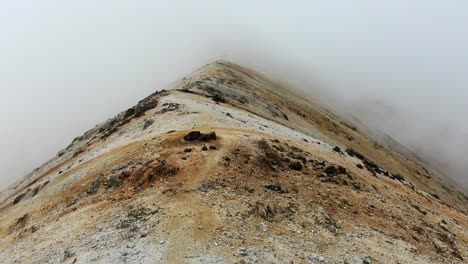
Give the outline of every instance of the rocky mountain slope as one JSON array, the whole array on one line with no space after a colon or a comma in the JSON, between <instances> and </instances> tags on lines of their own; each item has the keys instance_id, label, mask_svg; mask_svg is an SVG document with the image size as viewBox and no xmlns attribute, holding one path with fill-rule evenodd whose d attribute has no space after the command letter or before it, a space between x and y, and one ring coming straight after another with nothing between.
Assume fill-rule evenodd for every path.
<instances>
[{"instance_id":1,"label":"rocky mountain slope","mask_svg":"<svg viewBox=\"0 0 468 264\"><path fill-rule=\"evenodd\" d=\"M177 83L170 89L156 92L129 109L78 137L55 157L21 181L0 193L0 254L2 263L290 263L463 263L467 258L467 198L443 182L443 176L432 170L403 147L388 138L371 136L371 132L356 122L343 119L314 102L305 99L250 70L224 61L218 61L203 67Z\"/></svg>"}]
</instances>

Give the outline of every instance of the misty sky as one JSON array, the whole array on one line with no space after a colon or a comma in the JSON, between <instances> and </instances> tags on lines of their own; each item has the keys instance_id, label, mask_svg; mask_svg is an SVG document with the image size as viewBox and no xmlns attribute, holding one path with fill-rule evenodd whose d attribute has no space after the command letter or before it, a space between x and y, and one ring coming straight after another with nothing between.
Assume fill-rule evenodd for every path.
<instances>
[{"instance_id":1,"label":"misty sky","mask_svg":"<svg viewBox=\"0 0 468 264\"><path fill-rule=\"evenodd\" d=\"M0 190L52 157L75 137L97 124L128 108L153 91L164 88L203 64L222 58L250 67L276 79L285 81L339 110L355 114L370 126L386 132L430 159L449 166L447 173L468 190L468 167L466 155L468 148L468 1L402 1L300 1L122 1L112 0L90 1L44 0L14 1L0 0Z\"/></svg>"}]
</instances>

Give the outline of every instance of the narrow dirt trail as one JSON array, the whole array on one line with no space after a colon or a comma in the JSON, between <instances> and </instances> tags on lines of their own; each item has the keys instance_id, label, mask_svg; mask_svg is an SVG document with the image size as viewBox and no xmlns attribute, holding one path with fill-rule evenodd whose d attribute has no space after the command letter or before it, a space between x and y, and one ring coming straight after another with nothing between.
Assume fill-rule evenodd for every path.
<instances>
[{"instance_id":1,"label":"narrow dirt trail","mask_svg":"<svg viewBox=\"0 0 468 264\"><path fill-rule=\"evenodd\" d=\"M222 225L222 220L218 218L216 214L210 206L211 205L205 203L201 196L203 194L195 190L200 186L204 179L208 178L210 174L216 173L218 169L218 161L219 163L229 147L224 145L221 139L219 147L216 151L216 155L207 155L201 162L205 163L197 171L193 171L185 178L184 185L187 191L183 193L179 193L171 206L172 210L171 213L173 220L170 224L169 229L172 230L168 238L171 241L165 255L164 263L190 263L196 260L200 253L207 250L206 245L211 241L207 241L211 234L215 231L218 226Z\"/></svg>"}]
</instances>

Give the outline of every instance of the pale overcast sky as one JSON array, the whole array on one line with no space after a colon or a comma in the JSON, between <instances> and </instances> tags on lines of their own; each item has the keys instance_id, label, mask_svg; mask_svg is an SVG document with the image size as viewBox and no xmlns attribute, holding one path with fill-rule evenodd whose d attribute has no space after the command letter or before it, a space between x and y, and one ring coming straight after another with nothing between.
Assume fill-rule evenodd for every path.
<instances>
[{"instance_id":1,"label":"pale overcast sky","mask_svg":"<svg viewBox=\"0 0 468 264\"><path fill-rule=\"evenodd\" d=\"M468 189L466 155L468 148L468 1L399 0L387 1L259 1L148 1L89 0L71 1L64 0L20 1L0 0L0 190L52 157L75 137L97 124L125 109L155 90L160 90L205 63L222 58L253 68L270 76L290 83L340 110L353 113L373 127L383 130L432 159L451 165L450 176Z\"/></svg>"}]
</instances>

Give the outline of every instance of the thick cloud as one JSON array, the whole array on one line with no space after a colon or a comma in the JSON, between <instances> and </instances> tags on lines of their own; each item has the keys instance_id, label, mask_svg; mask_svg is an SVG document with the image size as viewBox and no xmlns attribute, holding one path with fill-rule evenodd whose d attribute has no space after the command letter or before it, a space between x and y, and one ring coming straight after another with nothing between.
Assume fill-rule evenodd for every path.
<instances>
[{"instance_id":1,"label":"thick cloud","mask_svg":"<svg viewBox=\"0 0 468 264\"><path fill-rule=\"evenodd\" d=\"M348 3L333 4L327 1L208 1L37 1L0 1L0 132L0 188L4 188L52 156L74 137L131 105L154 90L161 89L203 64L219 58L228 59L289 83L338 110L349 112L359 117L370 126L384 131L419 152L433 162L444 164L450 177L468 190L466 154L468 150L468 126L465 121L468 113L468 21L466 17L467 4L462 1L355 1Z\"/></svg>"}]
</instances>

